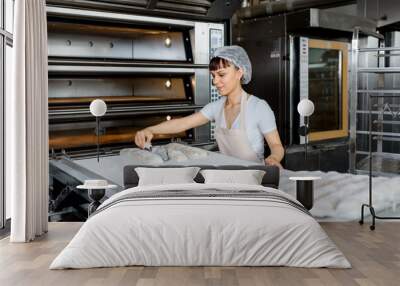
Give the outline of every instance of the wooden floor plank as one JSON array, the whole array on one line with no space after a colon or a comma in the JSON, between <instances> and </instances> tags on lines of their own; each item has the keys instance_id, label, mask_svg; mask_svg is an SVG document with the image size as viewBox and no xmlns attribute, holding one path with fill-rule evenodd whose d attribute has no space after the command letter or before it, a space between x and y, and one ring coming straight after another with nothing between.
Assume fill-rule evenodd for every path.
<instances>
[{"instance_id":1,"label":"wooden floor plank","mask_svg":"<svg viewBox=\"0 0 400 286\"><path fill-rule=\"evenodd\" d=\"M356 223L332 223L320 223L330 237L342 251L352 264L353 269L318 269L279 267L145 267L141 266L74 270L64 270L50 271L48 268L51 262L66 245L80 228L81 223L50 223L49 233L31 243L9 243L8 239L0 240L0 285L5 286L31 285L84 286L97 285L176 286L186 285L201 286L214 286L218 285L239 286L265 286L269 285L278 286L290 285L318 286L322 285L371 286L393 286L398 285L398 273L400 273L400 222L379 222L375 231L370 231L368 225L361 226Z\"/></svg>"}]
</instances>

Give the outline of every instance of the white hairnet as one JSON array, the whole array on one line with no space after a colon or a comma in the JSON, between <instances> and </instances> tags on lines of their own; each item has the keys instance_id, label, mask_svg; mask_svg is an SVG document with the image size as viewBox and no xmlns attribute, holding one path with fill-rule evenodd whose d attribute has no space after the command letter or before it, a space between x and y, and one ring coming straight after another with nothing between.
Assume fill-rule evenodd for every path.
<instances>
[{"instance_id":1,"label":"white hairnet","mask_svg":"<svg viewBox=\"0 0 400 286\"><path fill-rule=\"evenodd\" d=\"M234 45L232 46L225 46L217 49L213 54L212 58L218 57L227 60L232 63L237 67L243 69L243 76L241 80L242 84L246 84L250 82L252 75L252 69L250 60L246 52L243 48L239 46Z\"/></svg>"}]
</instances>

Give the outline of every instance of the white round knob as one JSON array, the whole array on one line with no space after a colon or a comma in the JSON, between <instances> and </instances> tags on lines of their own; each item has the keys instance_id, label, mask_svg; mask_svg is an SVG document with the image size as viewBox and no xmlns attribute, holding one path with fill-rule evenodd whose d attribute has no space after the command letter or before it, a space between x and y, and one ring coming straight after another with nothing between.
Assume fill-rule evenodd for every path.
<instances>
[{"instance_id":1,"label":"white round knob","mask_svg":"<svg viewBox=\"0 0 400 286\"><path fill-rule=\"evenodd\" d=\"M297 106L298 113L302 116L310 116L313 114L314 110L314 105L312 101L308 99L302 99Z\"/></svg>"},{"instance_id":2,"label":"white round knob","mask_svg":"<svg viewBox=\"0 0 400 286\"><path fill-rule=\"evenodd\" d=\"M90 105L90 111L92 115L98 117L102 116L106 113L107 109L107 105L106 104L103 100L99 99L96 99L92 101Z\"/></svg>"},{"instance_id":3,"label":"white round knob","mask_svg":"<svg viewBox=\"0 0 400 286\"><path fill-rule=\"evenodd\" d=\"M165 46L169 48L170 46L171 48L172 41L170 37L168 36L165 40L164 42Z\"/></svg>"}]
</instances>

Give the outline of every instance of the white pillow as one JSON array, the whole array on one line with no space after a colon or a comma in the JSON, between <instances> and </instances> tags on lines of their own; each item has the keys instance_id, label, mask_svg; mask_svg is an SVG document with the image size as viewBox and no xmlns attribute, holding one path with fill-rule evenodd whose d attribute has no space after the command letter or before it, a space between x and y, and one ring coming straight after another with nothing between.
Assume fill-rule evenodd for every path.
<instances>
[{"instance_id":1,"label":"white pillow","mask_svg":"<svg viewBox=\"0 0 400 286\"><path fill-rule=\"evenodd\" d=\"M266 172L262 170L221 170L207 169L200 172L204 178L206 183L231 183L242 184L257 185L261 185L264 176Z\"/></svg>"},{"instance_id":2,"label":"white pillow","mask_svg":"<svg viewBox=\"0 0 400 286\"><path fill-rule=\"evenodd\" d=\"M201 168L197 167L193 167L161 168L156 168L138 167L134 169L137 173L139 178L138 186L158 185L173 184L195 183L194 179Z\"/></svg>"}]
</instances>

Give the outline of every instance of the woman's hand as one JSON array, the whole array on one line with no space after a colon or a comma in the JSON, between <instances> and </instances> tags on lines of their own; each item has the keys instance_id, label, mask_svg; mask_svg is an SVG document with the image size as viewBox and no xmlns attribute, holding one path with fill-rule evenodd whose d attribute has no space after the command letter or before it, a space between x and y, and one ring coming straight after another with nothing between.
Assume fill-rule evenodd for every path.
<instances>
[{"instance_id":1,"label":"woman's hand","mask_svg":"<svg viewBox=\"0 0 400 286\"><path fill-rule=\"evenodd\" d=\"M271 155L266 158L265 159L265 163L266 165L275 166L279 167L280 169L284 169L283 168L279 161Z\"/></svg>"},{"instance_id":2,"label":"woman's hand","mask_svg":"<svg viewBox=\"0 0 400 286\"><path fill-rule=\"evenodd\" d=\"M143 149L145 146L145 144L150 144L153 137L153 132L152 132L147 128L137 132L135 136L135 143L139 148Z\"/></svg>"},{"instance_id":3,"label":"woman's hand","mask_svg":"<svg viewBox=\"0 0 400 286\"><path fill-rule=\"evenodd\" d=\"M267 142L271 152L269 156L265 159L265 164L268 165L278 166L280 169L284 169L280 163L284 156L285 151L282 145L278 131L276 129L268 133L264 134L264 136Z\"/></svg>"},{"instance_id":4,"label":"woman's hand","mask_svg":"<svg viewBox=\"0 0 400 286\"><path fill-rule=\"evenodd\" d=\"M181 118L168 120L163 122L156 125L150 126L137 132L134 140L136 145L141 148L145 148L145 144L150 144L154 134L174 134L185 131L189 129L194 128L200 126L209 122L209 119L204 116L200 111L195 113Z\"/></svg>"}]
</instances>

